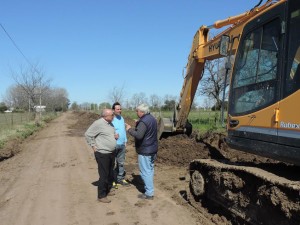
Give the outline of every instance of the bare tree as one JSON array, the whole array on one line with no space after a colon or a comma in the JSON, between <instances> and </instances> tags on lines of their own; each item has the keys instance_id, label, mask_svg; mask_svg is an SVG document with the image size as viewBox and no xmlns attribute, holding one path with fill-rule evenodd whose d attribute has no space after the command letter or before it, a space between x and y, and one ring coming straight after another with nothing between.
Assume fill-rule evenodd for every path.
<instances>
[{"instance_id":1,"label":"bare tree","mask_svg":"<svg viewBox=\"0 0 300 225\"><path fill-rule=\"evenodd\" d=\"M15 109L30 110L35 106L41 105L46 106L46 110L61 111L66 111L70 103L68 97L67 91L63 88L51 88L50 86L51 80L46 78L43 71L37 65L31 66L32 67L25 68L21 66L18 72L11 70L11 74L16 84L12 86L7 90L6 97L6 102L10 102Z\"/></svg>"},{"instance_id":2,"label":"bare tree","mask_svg":"<svg viewBox=\"0 0 300 225\"><path fill-rule=\"evenodd\" d=\"M20 70L18 72L11 70L12 77L16 83L16 90L18 90L18 93L22 92L28 100L29 104L28 105L29 109L33 107L35 105L40 105L42 100L43 96L46 96L50 86L51 80L46 78L42 69L37 66L39 65L33 65L27 68L23 68L23 66L20 66Z\"/></svg>"},{"instance_id":3,"label":"bare tree","mask_svg":"<svg viewBox=\"0 0 300 225\"><path fill-rule=\"evenodd\" d=\"M5 101L6 105L8 105L13 108L16 109L28 109L29 105L29 100L26 93L25 92L20 86L11 86L6 90Z\"/></svg>"},{"instance_id":4,"label":"bare tree","mask_svg":"<svg viewBox=\"0 0 300 225\"><path fill-rule=\"evenodd\" d=\"M220 59L216 59L218 60L207 61L205 65L205 68L204 75L202 79L198 88L198 95L204 95L215 100L216 104L218 108L221 106L223 90L224 90L225 73L226 73L224 66L225 60ZM229 79L228 78L226 82L225 89L229 84Z\"/></svg>"},{"instance_id":5,"label":"bare tree","mask_svg":"<svg viewBox=\"0 0 300 225\"><path fill-rule=\"evenodd\" d=\"M125 87L124 83L121 87L113 87L113 88L109 93L109 99L113 100L111 101L114 102L120 102L120 104L123 100L125 95L125 90L124 92Z\"/></svg>"},{"instance_id":6,"label":"bare tree","mask_svg":"<svg viewBox=\"0 0 300 225\"><path fill-rule=\"evenodd\" d=\"M161 107L162 101L160 97L155 94L152 94L150 97L150 106L154 109L159 109Z\"/></svg>"},{"instance_id":7,"label":"bare tree","mask_svg":"<svg viewBox=\"0 0 300 225\"><path fill-rule=\"evenodd\" d=\"M139 93L137 93L133 95L131 99L132 105L134 108L138 106L139 104L143 103L147 103L147 98L145 93L141 92Z\"/></svg>"}]
</instances>

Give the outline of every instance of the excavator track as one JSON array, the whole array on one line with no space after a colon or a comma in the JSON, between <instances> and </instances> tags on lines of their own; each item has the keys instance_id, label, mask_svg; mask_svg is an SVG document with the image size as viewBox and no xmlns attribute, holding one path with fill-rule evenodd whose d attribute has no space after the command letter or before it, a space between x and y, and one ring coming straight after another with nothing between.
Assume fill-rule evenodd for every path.
<instances>
[{"instance_id":1,"label":"excavator track","mask_svg":"<svg viewBox=\"0 0 300 225\"><path fill-rule=\"evenodd\" d=\"M211 159L198 159L191 162L189 167L190 179L189 186L190 194L188 194L189 202L194 205L200 202L205 202L211 205L214 210L218 210L222 214L229 215L235 224L251 224L255 225L259 224L268 225L300 225L300 182L290 180L256 167L241 166L232 164L228 164Z\"/></svg>"}]
</instances>

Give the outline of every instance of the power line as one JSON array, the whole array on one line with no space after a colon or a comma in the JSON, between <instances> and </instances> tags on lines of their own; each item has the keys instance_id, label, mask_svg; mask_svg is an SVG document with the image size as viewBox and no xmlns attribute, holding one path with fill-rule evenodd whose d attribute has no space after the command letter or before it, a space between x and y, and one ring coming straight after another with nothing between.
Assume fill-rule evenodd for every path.
<instances>
[{"instance_id":1,"label":"power line","mask_svg":"<svg viewBox=\"0 0 300 225\"><path fill-rule=\"evenodd\" d=\"M2 24L0 22L0 25L2 29L11 41L15 47L24 58L29 65L33 68L35 68L28 59L17 45L16 43L6 30Z\"/></svg>"}]
</instances>

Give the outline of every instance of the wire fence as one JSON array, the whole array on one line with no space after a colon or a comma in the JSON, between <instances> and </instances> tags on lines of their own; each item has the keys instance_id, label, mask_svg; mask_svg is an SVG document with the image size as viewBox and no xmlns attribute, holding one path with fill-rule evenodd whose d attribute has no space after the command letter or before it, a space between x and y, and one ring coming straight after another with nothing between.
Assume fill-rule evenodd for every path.
<instances>
[{"instance_id":1,"label":"wire fence","mask_svg":"<svg viewBox=\"0 0 300 225\"><path fill-rule=\"evenodd\" d=\"M0 113L0 134L3 134L1 133L6 132L12 129L14 129L18 126L35 120L35 113L33 112L20 113L16 113L10 112L12 113Z\"/></svg>"}]
</instances>

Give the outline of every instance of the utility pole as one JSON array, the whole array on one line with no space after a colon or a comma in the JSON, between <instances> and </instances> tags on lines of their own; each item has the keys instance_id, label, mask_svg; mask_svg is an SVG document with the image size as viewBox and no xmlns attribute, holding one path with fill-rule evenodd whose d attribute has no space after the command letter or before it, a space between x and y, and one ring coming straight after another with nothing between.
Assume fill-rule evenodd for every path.
<instances>
[{"instance_id":1,"label":"utility pole","mask_svg":"<svg viewBox=\"0 0 300 225\"><path fill-rule=\"evenodd\" d=\"M41 118L42 114L41 116L42 111L41 104L42 88L41 79L40 80L40 90L39 103L40 107L39 111L40 109L39 116L39 121L41 124Z\"/></svg>"}]
</instances>

